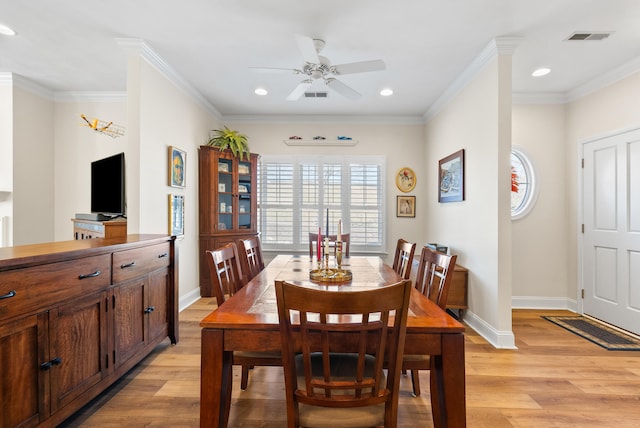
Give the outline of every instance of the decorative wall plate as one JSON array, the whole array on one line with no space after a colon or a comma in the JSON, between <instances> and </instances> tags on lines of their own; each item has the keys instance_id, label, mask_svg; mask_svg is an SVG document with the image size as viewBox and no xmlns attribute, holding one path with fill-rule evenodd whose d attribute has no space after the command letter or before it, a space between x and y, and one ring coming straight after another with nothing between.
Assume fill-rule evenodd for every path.
<instances>
[{"instance_id":1,"label":"decorative wall plate","mask_svg":"<svg viewBox=\"0 0 640 428\"><path fill-rule=\"evenodd\" d=\"M396 177L396 185L399 190L406 193L412 191L416 184L416 177L414 172L411 168L403 167L397 172Z\"/></svg>"}]
</instances>

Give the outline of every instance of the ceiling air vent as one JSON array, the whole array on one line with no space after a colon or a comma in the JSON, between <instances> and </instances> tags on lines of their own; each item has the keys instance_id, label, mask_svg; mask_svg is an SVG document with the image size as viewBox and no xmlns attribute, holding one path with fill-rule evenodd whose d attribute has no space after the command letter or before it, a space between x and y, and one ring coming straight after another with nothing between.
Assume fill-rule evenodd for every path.
<instances>
[{"instance_id":1,"label":"ceiling air vent","mask_svg":"<svg viewBox=\"0 0 640 428\"><path fill-rule=\"evenodd\" d=\"M567 38L567 40L574 41L581 41L585 40L592 41L596 41L603 40L609 37L613 33L609 32L576 32Z\"/></svg>"},{"instance_id":2,"label":"ceiling air vent","mask_svg":"<svg viewBox=\"0 0 640 428\"><path fill-rule=\"evenodd\" d=\"M328 93L326 92L305 92L304 94L305 98L326 98L328 97Z\"/></svg>"}]
</instances>

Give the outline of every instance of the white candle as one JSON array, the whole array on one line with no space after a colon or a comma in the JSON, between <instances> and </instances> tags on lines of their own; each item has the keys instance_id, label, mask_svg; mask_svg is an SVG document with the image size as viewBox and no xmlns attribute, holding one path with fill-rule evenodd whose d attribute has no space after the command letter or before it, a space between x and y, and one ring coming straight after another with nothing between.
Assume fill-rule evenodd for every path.
<instances>
[{"instance_id":1,"label":"white candle","mask_svg":"<svg viewBox=\"0 0 640 428\"><path fill-rule=\"evenodd\" d=\"M341 218L338 223L338 224L337 241L341 241L341 230L342 232L341 225Z\"/></svg>"}]
</instances>

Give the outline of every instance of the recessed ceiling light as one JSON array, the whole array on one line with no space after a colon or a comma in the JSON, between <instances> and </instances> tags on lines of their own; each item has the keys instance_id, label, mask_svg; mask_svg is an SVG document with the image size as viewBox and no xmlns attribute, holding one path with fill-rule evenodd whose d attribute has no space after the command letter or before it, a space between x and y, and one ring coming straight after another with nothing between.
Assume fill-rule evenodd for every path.
<instances>
[{"instance_id":1,"label":"recessed ceiling light","mask_svg":"<svg viewBox=\"0 0 640 428\"><path fill-rule=\"evenodd\" d=\"M393 94L393 90L389 88L385 88L380 91L380 95L383 96L389 96Z\"/></svg>"},{"instance_id":2,"label":"recessed ceiling light","mask_svg":"<svg viewBox=\"0 0 640 428\"><path fill-rule=\"evenodd\" d=\"M0 34L5 35L12 36L16 34L16 32L12 29L7 26L0 24Z\"/></svg>"},{"instance_id":3,"label":"recessed ceiling light","mask_svg":"<svg viewBox=\"0 0 640 428\"><path fill-rule=\"evenodd\" d=\"M552 71L548 68L542 67L544 68L539 68L533 71L532 74L533 77L537 77L544 76L550 73Z\"/></svg>"},{"instance_id":4,"label":"recessed ceiling light","mask_svg":"<svg viewBox=\"0 0 640 428\"><path fill-rule=\"evenodd\" d=\"M263 96L268 94L268 91L266 89L262 88L256 88L254 92L257 95Z\"/></svg>"}]
</instances>

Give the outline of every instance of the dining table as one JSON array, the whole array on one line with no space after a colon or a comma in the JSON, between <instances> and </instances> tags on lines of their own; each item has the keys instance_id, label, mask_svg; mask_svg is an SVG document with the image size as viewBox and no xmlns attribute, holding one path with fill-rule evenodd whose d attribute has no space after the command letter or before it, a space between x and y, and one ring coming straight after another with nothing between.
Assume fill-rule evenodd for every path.
<instances>
[{"instance_id":1,"label":"dining table","mask_svg":"<svg viewBox=\"0 0 640 428\"><path fill-rule=\"evenodd\" d=\"M209 314L200 322L201 338L200 426L226 428L228 424L231 405L232 379L232 351L267 352L281 352L281 342L275 292L275 280L282 280L302 286L326 290L352 291L391 284L401 281L401 277L378 256L353 256L343 259L341 268L352 273L349 281L339 283L311 280L310 272L319 270L320 263L306 255L276 255L264 269L224 303ZM416 289L412 288L406 332L404 354L431 355L430 388L433 423L433 427L466 427L465 359L464 352L464 325L439 307ZM418 420L415 426L422 426Z\"/></svg>"}]
</instances>

